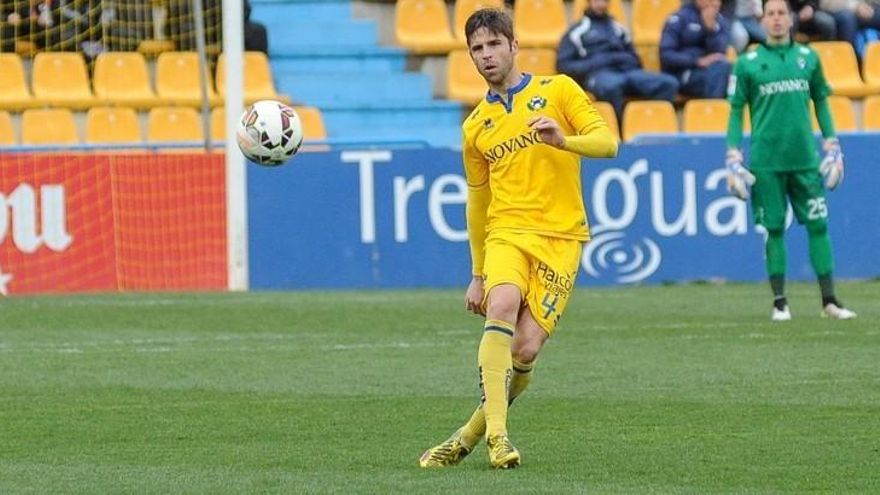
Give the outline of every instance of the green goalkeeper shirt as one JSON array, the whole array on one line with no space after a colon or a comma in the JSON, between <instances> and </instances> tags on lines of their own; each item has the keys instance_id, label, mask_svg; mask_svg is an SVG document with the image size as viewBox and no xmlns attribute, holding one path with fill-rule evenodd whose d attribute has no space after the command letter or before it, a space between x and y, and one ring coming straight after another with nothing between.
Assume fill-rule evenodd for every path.
<instances>
[{"instance_id":1,"label":"green goalkeeper shirt","mask_svg":"<svg viewBox=\"0 0 880 495\"><path fill-rule=\"evenodd\" d=\"M727 135L727 148L739 148L743 134L743 107L747 104L750 110L752 131L750 148L751 154L750 167L757 170L796 171L818 167L819 159L812 127L810 99L815 103L817 119L824 138L833 137L835 133L827 100L830 89L825 79L819 58L811 48L796 43L781 45L762 45L738 58L728 89L731 106Z\"/></svg>"}]
</instances>

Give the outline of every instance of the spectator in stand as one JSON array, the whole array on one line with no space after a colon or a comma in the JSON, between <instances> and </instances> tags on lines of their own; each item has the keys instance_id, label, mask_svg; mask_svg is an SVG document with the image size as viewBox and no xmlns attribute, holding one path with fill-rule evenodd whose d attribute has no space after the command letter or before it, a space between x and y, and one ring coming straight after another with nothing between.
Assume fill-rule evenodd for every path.
<instances>
[{"instance_id":1,"label":"spectator in stand","mask_svg":"<svg viewBox=\"0 0 880 495\"><path fill-rule=\"evenodd\" d=\"M747 48L750 43L763 43L766 38L764 30L760 23L760 19L762 16L762 5L761 0L736 0L733 11L734 20L731 25L731 43L739 54Z\"/></svg>"},{"instance_id":2,"label":"spectator in stand","mask_svg":"<svg viewBox=\"0 0 880 495\"><path fill-rule=\"evenodd\" d=\"M821 11L826 12L832 16L835 22L836 30L836 39L840 41L846 41L850 43L854 43L856 33L858 29L858 19L856 13L856 8L861 2L854 0L820 0L819 4Z\"/></svg>"},{"instance_id":3,"label":"spectator in stand","mask_svg":"<svg viewBox=\"0 0 880 495\"><path fill-rule=\"evenodd\" d=\"M15 39L32 41L40 48L51 47L60 41L58 29L52 29L55 24L55 17L53 13L51 0L28 0L30 1L4 2L2 10L3 26L0 36L2 40L2 51L14 51Z\"/></svg>"},{"instance_id":4,"label":"spectator in stand","mask_svg":"<svg viewBox=\"0 0 880 495\"><path fill-rule=\"evenodd\" d=\"M837 32L837 25L833 16L827 12L819 10L817 0L790 0L790 4L795 14L793 31L796 33L802 33L812 38L824 41L829 41L838 39Z\"/></svg>"},{"instance_id":5,"label":"spectator in stand","mask_svg":"<svg viewBox=\"0 0 880 495\"><path fill-rule=\"evenodd\" d=\"M250 19L252 8L249 0L245 0L243 6L244 12L244 49L247 51L259 51L268 55L268 40L266 27L262 24L254 21Z\"/></svg>"},{"instance_id":6,"label":"spectator in stand","mask_svg":"<svg viewBox=\"0 0 880 495\"><path fill-rule=\"evenodd\" d=\"M658 100L672 101L678 92L678 81L670 75L642 70L641 62L633 48L630 37L624 27L609 16L609 0L589 0L582 20L569 28L562 38L557 53L557 70L571 77L600 100L612 103L619 120L622 114L624 96L638 96Z\"/></svg>"},{"instance_id":7,"label":"spectator in stand","mask_svg":"<svg viewBox=\"0 0 880 495\"><path fill-rule=\"evenodd\" d=\"M725 98L731 66L726 57L726 52L729 41L729 23L720 13L721 0L697 0L692 4L687 4L667 19L662 32L660 44L660 59L662 71L677 78L680 84L680 92L686 95L703 98Z\"/></svg>"}]
</instances>

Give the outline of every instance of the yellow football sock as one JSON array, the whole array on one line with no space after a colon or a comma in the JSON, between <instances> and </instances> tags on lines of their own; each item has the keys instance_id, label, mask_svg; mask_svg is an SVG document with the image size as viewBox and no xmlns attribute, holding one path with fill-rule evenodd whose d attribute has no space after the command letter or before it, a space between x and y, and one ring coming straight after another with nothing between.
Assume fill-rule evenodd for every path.
<instances>
[{"instance_id":1,"label":"yellow football sock","mask_svg":"<svg viewBox=\"0 0 880 495\"><path fill-rule=\"evenodd\" d=\"M486 320L483 336L478 350L478 361L480 372L480 379L483 395L483 405L488 433L492 435L506 434L506 427L509 383L512 371L511 342L515 327L510 323L499 320Z\"/></svg>"},{"instance_id":2,"label":"yellow football sock","mask_svg":"<svg viewBox=\"0 0 880 495\"><path fill-rule=\"evenodd\" d=\"M486 423L485 416L482 405L479 405L461 431L461 441L466 447L471 448L485 435L486 429ZM512 403L515 398L522 394L529 384L531 380L534 363L528 364L524 364L512 359L512 367L513 371L510 385L508 406Z\"/></svg>"}]
</instances>

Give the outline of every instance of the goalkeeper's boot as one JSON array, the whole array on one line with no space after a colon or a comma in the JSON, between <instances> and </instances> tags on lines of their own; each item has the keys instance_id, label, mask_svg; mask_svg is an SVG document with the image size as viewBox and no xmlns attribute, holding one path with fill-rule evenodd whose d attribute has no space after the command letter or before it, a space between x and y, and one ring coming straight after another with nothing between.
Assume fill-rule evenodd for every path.
<instances>
[{"instance_id":1,"label":"goalkeeper's boot","mask_svg":"<svg viewBox=\"0 0 880 495\"><path fill-rule=\"evenodd\" d=\"M420 458L419 463L420 467L424 468L441 467L456 465L470 453L471 449L463 444L461 440L461 428L449 438L440 444L425 451Z\"/></svg>"},{"instance_id":2,"label":"goalkeeper's boot","mask_svg":"<svg viewBox=\"0 0 880 495\"><path fill-rule=\"evenodd\" d=\"M504 469L513 468L519 466L521 462L521 457L519 452L512 444L506 435L495 435L487 437L487 444L491 466L497 469Z\"/></svg>"},{"instance_id":3,"label":"goalkeeper's boot","mask_svg":"<svg viewBox=\"0 0 880 495\"><path fill-rule=\"evenodd\" d=\"M775 322L782 321L790 321L792 318L787 301L784 297L774 300L773 311L772 309L771 320Z\"/></svg>"},{"instance_id":4,"label":"goalkeeper's boot","mask_svg":"<svg viewBox=\"0 0 880 495\"><path fill-rule=\"evenodd\" d=\"M823 308L822 316L829 318L843 320L853 319L857 317L856 313L846 308L836 300L833 300L826 303Z\"/></svg>"}]
</instances>

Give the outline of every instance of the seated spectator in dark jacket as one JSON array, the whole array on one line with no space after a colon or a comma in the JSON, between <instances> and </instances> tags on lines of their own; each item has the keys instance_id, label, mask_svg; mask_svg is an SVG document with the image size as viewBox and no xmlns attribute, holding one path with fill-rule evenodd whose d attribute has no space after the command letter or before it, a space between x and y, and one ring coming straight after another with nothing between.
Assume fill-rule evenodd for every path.
<instances>
[{"instance_id":1,"label":"seated spectator in dark jacket","mask_svg":"<svg viewBox=\"0 0 880 495\"><path fill-rule=\"evenodd\" d=\"M837 23L834 17L829 13L819 9L818 0L790 0L790 4L794 15L793 19L794 21L793 32L796 33L800 32L812 38L824 41L838 40Z\"/></svg>"},{"instance_id":2,"label":"seated spectator in dark jacket","mask_svg":"<svg viewBox=\"0 0 880 495\"><path fill-rule=\"evenodd\" d=\"M643 70L639 59L633 48L630 38L624 27L613 19L608 13L609 0L589 0L583 18L569 29L562 38L557 54L557 70L573 78L600 100L611 102L620 120L624 96L640 96L654 99L672 101L677 93L678 83L675 78L668 75Z\"/></svg>"},{"instance_id":3,"label":"seated spectator in dark jacket","mask_svg":"<svg viewBox=\"0 0 880 495\"><path fill-rule=\"evenodd\" d=\"M261 23L254 21L250 19L252 8L249 0L245 0L243 4L244 22L244 49L247 51L259 51L268 55L268 40L266 27Z\"/></svg>"},{"instance_id":4,"label":"seated spectator in dark jacket","mask_svg":"<svg viewBox=\"0 0 880 495\"><path fill-rule=\"evenodd\" d=\"M720 13L721 0L696 0L695 4L687 4L668 18L663 29L660 45L660 59L662 71L676 77L680 84L680 92L687 95L704 98L724 98L731 67L725 56L729 40L729 26L726 19Z\"/></svg>"}]
</instances>

